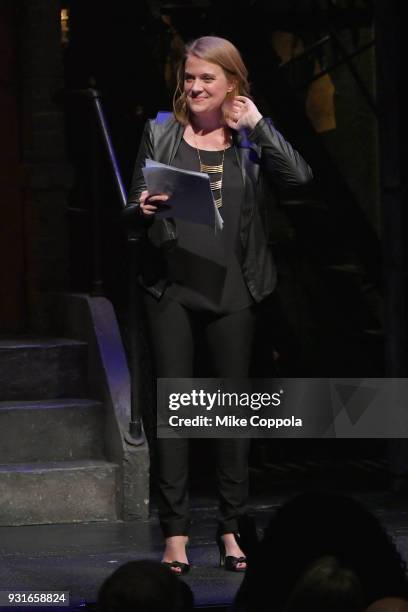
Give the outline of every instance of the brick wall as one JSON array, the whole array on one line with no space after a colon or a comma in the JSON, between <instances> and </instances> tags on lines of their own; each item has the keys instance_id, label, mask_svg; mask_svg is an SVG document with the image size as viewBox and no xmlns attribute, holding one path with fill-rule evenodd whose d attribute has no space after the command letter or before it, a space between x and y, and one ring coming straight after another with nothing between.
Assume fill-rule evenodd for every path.
<instances>
[{"instance_id":1,"label":"brick wall","mask_svg":"<svg viewBox=\"0 0 408 612\"><path fill-rule=\"evenodd\" d=\"M55 102L55 94L64 86L60 36L60 9L58 0L23 0L20 6L20 56L21 78L21 139L22 161L27 171L28 179L25 201L27 280L30 328L39 330L46 327L42 306L44 292L67 289L69 252L67 210L67 197L73 181L73 172L65 160L63 108Z\"/></svg>"}]
</instances>

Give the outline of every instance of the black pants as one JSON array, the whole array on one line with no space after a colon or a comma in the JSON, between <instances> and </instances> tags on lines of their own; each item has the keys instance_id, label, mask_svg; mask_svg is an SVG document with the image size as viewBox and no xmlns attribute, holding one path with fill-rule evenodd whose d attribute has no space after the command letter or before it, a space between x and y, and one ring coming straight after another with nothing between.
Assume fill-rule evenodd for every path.
<instances>
[{"instance_id":1,"label":"black pants","mask_svg":"<svg viewBox=\"0 0 408 612\"><path fill-rule=\"evenodd\" d=\"M145 304L149 322L157 377L170 378L193 378L194 354L198 331L203 335L212 361L214 377L248 377L255 322L255 315L251 307L229 315L219 317L190 311L175 301L163 296L159 301L145 293ZM160 523L165 537L187 534L189 526L189 511L187 486L188 474L188 439L157 439L158 465L159 510ZM238 528L238 517L245 513L248 494L248 465L249 439L216 439L216 474L221 516L220 527L223 533L236 532Z\"/></svg>"}]
</instances>

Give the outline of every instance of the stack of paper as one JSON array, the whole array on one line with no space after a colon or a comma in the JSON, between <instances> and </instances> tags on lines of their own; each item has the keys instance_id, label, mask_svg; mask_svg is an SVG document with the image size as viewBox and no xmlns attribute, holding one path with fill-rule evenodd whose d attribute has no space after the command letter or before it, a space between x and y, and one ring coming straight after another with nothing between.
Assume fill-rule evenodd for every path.
<instances>
[{"instance_id":1,"label":"stack of paper","mask_svg":"<svg viewBox=\"0 0 408 612\"><path fill-rule=\"evenodd\" d=\"M223 221L214 201L211 189L209 176L205 173L183 170L147 159L143 172L147 188L150 195L157 194L165 194L170 196L161 210L156 213L156 217L160 218L167 217L178 218L195 223L204 224L219 230L223 228Z\"/></svg>"}]
</instances>

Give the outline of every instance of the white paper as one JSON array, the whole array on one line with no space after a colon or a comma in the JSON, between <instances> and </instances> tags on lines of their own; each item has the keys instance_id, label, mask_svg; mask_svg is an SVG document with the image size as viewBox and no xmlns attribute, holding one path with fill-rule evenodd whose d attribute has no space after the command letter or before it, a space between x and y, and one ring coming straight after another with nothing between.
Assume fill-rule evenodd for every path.
<instances>
[{"instance_id":1,"label":"white paper","mask_svg":"<svg viewBox=\"0 0 408 612\"><path fill-rule=\"evenodd\" d=\"M217 230L221 230L223 226L223 220L215 204L211 189L210 180L207 174L180 169L147 159L143 172L147 188L150 194L165 194L170 196L166 204L169 208L156 213L156 218L163 218L167 217L178 218L195 223L207 225Z\"/></svg>"}]
</instances>

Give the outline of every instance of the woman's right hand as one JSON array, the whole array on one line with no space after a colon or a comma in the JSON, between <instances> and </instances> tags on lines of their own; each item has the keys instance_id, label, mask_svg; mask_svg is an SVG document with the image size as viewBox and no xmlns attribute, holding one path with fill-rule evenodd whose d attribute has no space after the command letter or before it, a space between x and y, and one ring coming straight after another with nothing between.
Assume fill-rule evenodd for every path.
<instances>
[{"instance_id":1,"label":"woman's right hand","mask_svg":"<svg viewBox=\"0 0 408 612\"><path fill-rule=\"evenodd\" d=\"M165 194L161 194L149 195L149 191L143 190L139 198L141 214L148 217L154 215L157 211L159 204L166 202L169 198L169 196ZM154 203L157 202L157 204Z\"/></svg>"}]
</instances>

